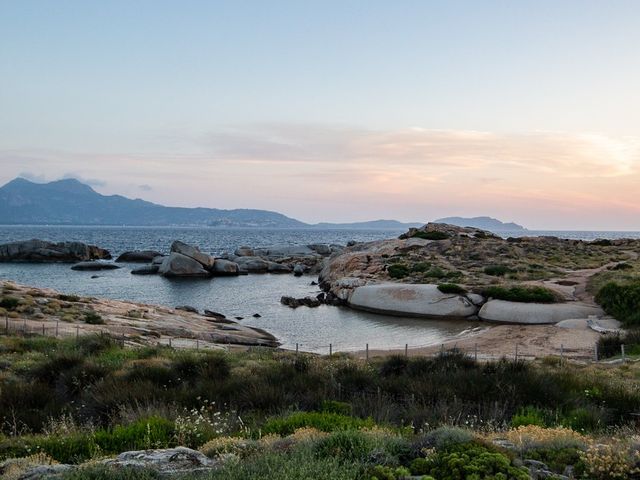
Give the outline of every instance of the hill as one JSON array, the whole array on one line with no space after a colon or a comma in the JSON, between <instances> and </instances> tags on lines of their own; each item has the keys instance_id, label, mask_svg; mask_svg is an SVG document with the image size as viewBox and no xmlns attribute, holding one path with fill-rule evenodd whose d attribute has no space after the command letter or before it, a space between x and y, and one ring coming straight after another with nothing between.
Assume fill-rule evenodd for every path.
<instances>
[{"instance_id":1,"label":"hill","mask_svg":"<svg viewBox=\"0 0 640 480\"><path fill-rule=\"evenodd\" d=\"M469 218L461 217L447 217L436 220L432 223L443 223L463 227L473 227L495 232L498 231L526 231L527 229L520 225L512 222L506 223L494 218L486 216L481 216L479 217L473 217Z\"/></svg>"},{"instance_id":2,"label":"hill","mask_svg":"<svg viewBox=\"0 0 640 480\"><path fill-rule=\"evenodd\" d=\"M138 199L133 200L119 195L104 196L76 179L66 179L43 184L34 183L21 178L16 178L0 188L0 224L107 225L135 225L142 226L193 225L219 227L303 228L308 225L279 213L264 210L244 209L225 210L208 208L191 208L169 207Z\"/></svg>"}]
</instances>

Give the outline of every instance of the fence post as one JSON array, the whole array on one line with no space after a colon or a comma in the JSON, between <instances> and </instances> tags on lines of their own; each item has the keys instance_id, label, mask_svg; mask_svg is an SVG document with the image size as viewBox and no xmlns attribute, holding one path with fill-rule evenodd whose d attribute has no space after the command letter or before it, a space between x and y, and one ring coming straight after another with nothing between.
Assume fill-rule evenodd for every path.
<instances>
[{"instance_id":1,"label":"fence post","mask_svg":"<svg viewBox=\"0 0 640 480\"><path fill-rule=\"evenodd\" d=\"M478 345L476 342L474 345L474 359L477 363L478 357Z\"/></svg>"},{"instance_id":2,"label":"fence post","mask_svg":"<svg viewBox=\"0 0 640 480\"><path fill-rule=\"evenodd\" d=\"M441 344L441 350L440 355L443 356L444 356L444 344Z\"/></svg>"},{"instance_id":3,"label":"fence post","mask_svg":"<svg viewBox=\"0 0 640 480\"><path fill-rule=\"evenodd\" d=\"M594 358L595 362L598 362L599 360L598 344L596 341L594 352Z\"/></svg>"},{"instance_id":4,"label":"fence post","mask_svg":"<svg viewBox=\"0 0 640 480\"><path fill-rule=\"evenodd\" d=\"M5 325L6 333L8 336L9 332L9 323L8 314L5 314Z\"/></svg>"},{"instance_id":5,"label":"fence post","mask_svg":"<svg viewBox=\"0 0 640 480\"><path fill-rule=\"evenodd\" d=\"M25 318L23 321L23 335L26 336L27 332L27 323Z\"/></svg>"},{"instance_id":6,"label":"fence post","mask_svg":"<svg viewBox=\"0 0 640 480\"><path fill-rule=\"evenodd\" d=\"M623 344L622 343L621 348L622 362L624 363L626 361L625 356L625 345Z\"/></svg>"},{"instance_id":7,"label":"fence post","mask_svg":"<svg viewBox=\"0 0 640 480\"><path fill-rule=\"evenodd\" d=\"M369 359L369 345L367 342L365 350L366 354L366 360L368 363Z\"/></svg>"},{"instance_id":8,"label":"fence post","mask_svg":"<svg viewBox=\"0 0 640 480\"><path fill-rule=\"evenodd\" d=\"M329 356L332 356L332 345L330 342L329 347Z\"/></svg>"},{"instance_id":9,"label":"fence post","mask_svg":"<svg viewBox=\"0 0 640 480\"><path fill-rule=\"evenodd\" d=\"M172 337L169 337L169 347L172 348Z\"/></svg>"},{"instance_id":10,"label":"fence post","mask_svg":"<svg viewBox=\"0 0 640 480\"><path fill-rule=\"evenodd\" d=\"M296 343L296 348L295 353L296 351L296 357L299 353L299 345L300 344Z\"/></svg>"},{"instance_id":11,"label":"fence post","mask_svg":"<svg viewBox=\"0 0 640 480\"><path fill-rule=\"evenodd\" d=\"M59 333L59 321L56 321L55 333L55 337L57 338Z\"/></svg>"},{"instance_id":12,"label":"fence post","mask_svg":"<svg viewBox=\"0 0 640 480\"><path fill-rule=\"evenodd\" d=\"M199 339L196 339L196 350L199 350Z\"/></svg>"},{"instance_id":13,"label":"fence post","mask_svg":"<svg viewBox=\"0 0 640 480\"><path fill-rule=\"evenodd\" d=\"M46 324L42 323L42 335L45 336L45 325Z\"/></svg>"},{"instance_id":14,"label":"fence post","mask_svg":"<svg viewBox=\"0 0 640 480\"><path fill-rule=\"evenodd\" d=\"M563 344L561 344L560 349L560 361L561 365L563 364L564 360L564 351Z\"/></svg>"},{"instance_id":15,"label":"fence post","mask_svg":"<svg viewBox=\"0 0 640 480\"><path fill-rule=\"evenodd\" d=\"M76 340L80 339L79 338L79 326L76 326Z\"/></svg>"},{"instance_id":16,"label":"fence post","mask_svg":"<svg viewBox=\"0 0 640 480\"><path fill-rule=\"evenodd\" d=\"M408 344L405 344L405 357L408 357Z\"/></svg>"},{"instance_id":17,"label":"fence post","mask_svg":"<svg viewBox=\"0 0 640 480\"><path fill-rule=\"evenodd\" d=\"M515 360L517 363L518 359L518 345L516 342L515 349Z\"/></svg>"}]
</instances>

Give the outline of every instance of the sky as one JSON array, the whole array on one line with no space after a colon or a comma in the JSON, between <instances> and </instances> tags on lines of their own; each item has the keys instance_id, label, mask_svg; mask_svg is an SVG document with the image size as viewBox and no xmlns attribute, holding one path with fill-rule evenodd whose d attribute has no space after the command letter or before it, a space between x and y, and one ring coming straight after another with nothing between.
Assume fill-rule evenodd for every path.
<instances>
[{"instance_id":1,"label":"sky","mask_svg":"<svg viewBox=\"0 0 640 480\"><path fill-rule=\"evenodd\" d=\"M640 230L640 2L633 0L437 1L317 0L142 1L0 0L0 183L22 176L40 183L72 176L90 184L102 194L122 194L168 205L271 209L307 222L346 222L385 218L424 222L441 217L488 215L536 229Z\"/></svg>"}]
</instances>

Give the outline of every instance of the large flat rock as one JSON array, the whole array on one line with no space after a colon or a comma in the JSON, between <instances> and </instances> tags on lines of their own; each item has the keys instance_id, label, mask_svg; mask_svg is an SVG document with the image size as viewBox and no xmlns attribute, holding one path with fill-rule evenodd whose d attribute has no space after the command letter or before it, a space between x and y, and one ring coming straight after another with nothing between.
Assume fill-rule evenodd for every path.
<instances>
[{"instance_id":1,"label":"large flat rock","mask_svg":"<svg viewBox=\"0 0 640 480\"><path fill-rule=\"evenodd\" d=\"M92 245L88 245L80 242L62 242L56 243L35 239L32 240L13 242L0 245L0 262L36 262L40 263L67 262L71 263L101 259L109 259L112 257L107 250Z\"/></svg>"},{"instance_id":2,"label":"large flat rock","mask_svg":"<svg viewBox=\"0 0 640 480\"><path fill-rule=\"evenodd\" d=\"M349 304L354 308L379 313L401 316L410 316L432 318L463 318L476 314L478 309L464 296L443 293L439 291L436 285L424 284L378 284L361 286L354 289L349 299Z\"/></svg>"},{"instance_id":3,"label":"large flat rock","mask_svg":"<svg viewBox=\"0 0 640 480\"><path fill-rule=\"evenodd\" d=\"M572 302L552 304L528 303L512 302L500 300L490 300L482 306L478 315L482 320L494 322L522 324L554 324L564 320L580 318L588 318L590 315L601 316L605 313L598 307L579 302Z\"/></svg>"},{"instance_id":4,"label":"large flat rock","mask_svg":"<svg viewBox=\"0 0 640 480\"><path fill-rule=\"evenodd\" d=\"M166 277L206 277L210 276L210 272L204 269L201 263L192 258L173 251L168 257L165 257L159 268L158 273Z\"/></svg>"}]
</instances>

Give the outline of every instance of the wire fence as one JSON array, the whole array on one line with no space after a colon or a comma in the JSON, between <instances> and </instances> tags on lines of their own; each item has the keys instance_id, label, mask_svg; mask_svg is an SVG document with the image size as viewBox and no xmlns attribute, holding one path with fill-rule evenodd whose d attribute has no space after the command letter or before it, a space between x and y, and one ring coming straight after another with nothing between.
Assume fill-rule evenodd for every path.
<instances>
[{"instance_id":1,"label":"wire fence","mask_svg":"<svg viewBox=\"0 0 640 480\"><path fill-rule=\"evenodd\" d=\"M540 350L531 351L523 344L502 345L499 353L492 351L483 351L479 344L462 346L446 344L436 345L432 344L388 346L377 347L366 343L360 347L351 344L330 343L326 345L306 345L298 343L282 349L300 354L306 353L332 356L340 354L346 354L367 360L377 356L399 355L433 357L452 352L464 355L477 361L486 361L504 359L517 361L532 360L543 357L555 357L561 362L567 360L576 360L590 362L613 361L627 361L637 346L633 345L631 351L624 343L614 341L610 342L595 343L590 351L562 346L556 349L546 347L543 354ZM131 327L126 325L103 325L77 324L61 321L41 321L30 319L12 319L5 315L4 324L0 326L0 331L6 335L29 336L41 336L59 338L79 338L86 335L99 334L108 335L125 345L132 344L148 343L179 349L218 349L239 344L231 337L210 339L197 337L185 330L184 336L168 335L147 338L141 343L141 336L132 331ZM256 345L245 345L251 347Z\"/></svg>"}]
</instances>

